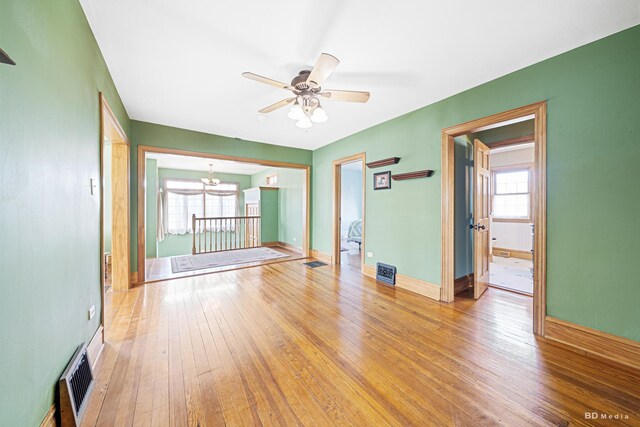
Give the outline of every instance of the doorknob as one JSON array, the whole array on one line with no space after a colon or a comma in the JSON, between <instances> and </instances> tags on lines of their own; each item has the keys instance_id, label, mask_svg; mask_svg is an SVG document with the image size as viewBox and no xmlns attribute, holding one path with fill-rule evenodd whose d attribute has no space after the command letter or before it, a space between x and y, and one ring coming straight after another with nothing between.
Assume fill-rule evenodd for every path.
<instances>
[{"instance_id":1,"label":"doorknob","mask_svg":"<svg viewBox=\"0 0 640 427\"><path fill-rule=\"evenodd\" d=\"M487 226L478 224L477 227L477 229L485 230L487 228L485 227Z\"/></svg>"},{"instance_id":2,"label":"doorknob","mask_svg":"<svg viewBox=\"0 0 640 427\"><path fill-rule=\"evenodd\" d=\"M485 225L475 224L471 224L469 225L470 229L482 230L486 229L486 227Z\"/></svg>"}]
</instances>

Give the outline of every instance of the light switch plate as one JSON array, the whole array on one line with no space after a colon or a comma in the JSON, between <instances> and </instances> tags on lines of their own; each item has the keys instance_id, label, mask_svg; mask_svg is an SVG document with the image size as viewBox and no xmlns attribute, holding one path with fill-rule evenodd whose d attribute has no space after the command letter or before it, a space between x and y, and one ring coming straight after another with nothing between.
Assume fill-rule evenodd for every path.
<instances>
[{"instance_id":1,"label":"light switch plate","mask_svg":"<svg viewBox=\"0 0 640 427\"><path fill-rule=\"evenodd\" d=\"M95 305L92 305L89 310L88 315L88 319L90 320L94 317L95 313Z\"/></svg>"},{"instance_id":2,"label":"light switch plate","mask_svg":"<svg viewBox=\"0 0 640 427\"><path fill-rule=\"evenodd\" d=\"M367 257L369 258L373 258L374 254L373 252L367 252Z\"/></svg>"}]
</instances>

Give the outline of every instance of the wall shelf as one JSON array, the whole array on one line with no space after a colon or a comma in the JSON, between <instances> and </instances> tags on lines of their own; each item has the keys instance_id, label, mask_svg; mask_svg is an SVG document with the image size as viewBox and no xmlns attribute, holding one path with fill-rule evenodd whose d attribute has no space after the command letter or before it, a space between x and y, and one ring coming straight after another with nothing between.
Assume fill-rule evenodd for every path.
<instances>
[{"instance_id":1,"label":"wall shelf","mask_svg":"<svg viewBox=\"0 0 640 427\"><path fill-rule=\"evenodd\" d=\"M375 161L367 163L366 164L368 168L375 168L390 165L396 164L400 161L400 157L392 157L384 159Z\"/></svg>"},{"instance_id":2,"label":"wall shelf","mask_svg":"<svg viewBox=\"0 0 640 427\"><path fill-rule=\"evenodd\" d=\"M432 170L423 170L419 171L405 173L392 175L391 178L395 181L400 181L404 180L424 178L431 177L435 171Z\"/></svg>"}]
</instances>

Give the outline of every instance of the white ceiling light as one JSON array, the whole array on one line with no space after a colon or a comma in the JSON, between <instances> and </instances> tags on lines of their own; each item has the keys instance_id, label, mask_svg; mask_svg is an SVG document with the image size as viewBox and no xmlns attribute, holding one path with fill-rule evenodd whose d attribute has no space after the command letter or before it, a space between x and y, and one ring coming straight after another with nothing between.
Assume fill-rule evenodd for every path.
<instances>
[{"instance_id":1,"label":"white ceiling light","mask_svg":"<svg viewBox=\"0 0 640 427\"><path fill-rule=\"evenodd\" d=\"M312 127L312 123L310 119L305 115L304 117L297 121L296 126L303 129L307 129L311 127Z\"/></svg>"},{"instance_id":2,"label":"white ceiling light","mask_svg":"<svg viewBox=\"0 0 640 427\"><path fill-rule=\"evenodd\" d=\"M296 102L292 107L288 114L289 119L298 120L302 119L305 115L305 114L300 105Z\"/></svg>"},{"instance_id":3,"label":"white ceiling light","mask_svg":"<svg viewBox=\"0 0 640 427\"><path fill-rule=\"evenodd\" d=\"M327 121L328 117L326 113L323 108L319 105L314 110L310 118L312 122L317 123L322 123Z\"/></svg>"},{"instance_id":4,"label":"white ceiling light","mask_svg":"<svg viewBox=\"0 0 640 427\"><path fill-rule=\"evenodd\" d=\"M213 178L213 175L212 164L209 164L209 174L208 178L201 178L201 180L205 186L217 186L220 182L220 180L216 178Z\"/></svg>"}]
</instances>

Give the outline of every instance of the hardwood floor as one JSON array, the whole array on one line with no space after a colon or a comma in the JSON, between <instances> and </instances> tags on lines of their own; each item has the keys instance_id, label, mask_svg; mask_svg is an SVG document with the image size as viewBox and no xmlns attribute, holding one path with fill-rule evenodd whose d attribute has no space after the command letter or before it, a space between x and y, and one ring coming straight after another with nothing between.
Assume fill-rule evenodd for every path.
<instances>
[{"instance_id":1,"label":"hardwood floor","mask_svg":"<svg viewBox=\"0 0 640 427\"><path fill-rule=\"evenodd\" d=\"M640 425L640 372L599 359L585 356L558 345L534 338L531 332L531 298L490 288L479 301L457 297L455 304L440 303L404 290L380 285L347 266L310 269L297 260L252 268L143 285L125 292L109 292L107 304L106 346L97 377L97 384L82 425L210 426L227 425L467 425L606 425L613 421L585 419L585 411L623 416L615 425Z\"/></svg>"},{"instance_id":2,"label":"hardwood floor","mask_svg":"<svg viewBox=\"0 0 640 427\"><path fill-rule=\"evenodd\" d=\"M257 266L286 261L302 259L306 258L302 253L280 246L273 246L273 248L284 253L288 254L291 258L281 259L277 259L232 265L190 271L177 273L173 273L171 263L171 257L149 258L145 260L146 278L145 283L167 280L178 278L202 275L217 272L226 271Z\"/></svg>"}]
</instances>

